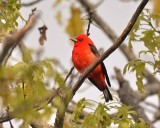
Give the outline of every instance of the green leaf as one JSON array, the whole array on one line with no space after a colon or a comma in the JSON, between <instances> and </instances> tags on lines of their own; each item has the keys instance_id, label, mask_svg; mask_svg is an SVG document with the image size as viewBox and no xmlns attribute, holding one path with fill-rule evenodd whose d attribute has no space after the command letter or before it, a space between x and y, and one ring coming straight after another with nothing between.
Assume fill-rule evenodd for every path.
<instances>
[{"instance_id":1,"label":"green leaf","mask_svg":"<svg viewBox=\"0 0 160 128\"><path fill-rule=\"evenodd\" d=\"M86 116L83 123L82 128L95 128L93 127L106 128L108 125L108 127L110 126L112 121L109 114L108 114L106 110L108 110L108 107L105 106L107 105L99 103L96 109L93 114L91 113Z\"/></svg>"},{"instance_id":2,"label":"green leaf","mask_svg":"<svg viewBox=\"0 0 160 128\"><path fill-rule=\"evenodd\" d=\"M139 59L142 53L143 54L147 54L148 53L152 55L155 60L155 56L153 52L149 50L141 50L139 53Z\"/></svg>"},{"instance_id":3,"label":"green leaf","mask_svg":"<svg viewBox=\"0 0 160 128\"><path fill-rule=\"evenodd\" d=\"M129 63L125 65L123 72L124 73L126 73L127 70L131 72L135 72L136 73L136 77L137 81L136 82L138 89L140 92L144 92L143 79L143 73L145 70L145 64L148 62L145 62L139 59L131 61Z\"/></svg>"},{"instance_id":4,"label":"green leaf","mask_svg":"<svg viewBox=\"0 0 160 128\"><path fill-rule=\"evenodd\" d=\"M85 99L86 98L84 98L80 100L77 104L73 114L72 115L72 121L77 122L78 122L79 118L80 120L80 115L81 115L84 108L85 108L85 103L84 105Z\"/></svg>"},{"instance_id":5,"label":"green leaf","mask_svg":"<svg viewBox=\"0 0 160 128\"><path fill-rule=\"evenodd\" d=\"M96 125L97 121L95 117L94 118L93 114L87 114L89 115L85 116L84 123L83 121L82 128L96 128Z\"/></svg>"},{"instance_id":6,"label":"green leaf","mask_svg":"<svg viewBox=\"0 0 160 128\"><path fill-rule=\"evenodd\" d=\"M17 19L19 18L24 21L26 21L22 16L20 12L21 5L19 1L17 0L9 0L8 2L4 2L0 1L0 7L1 13L0 20L1 18L0 23L1 21L0 26L0 30L1 28L0 35L0 40L4 34L5 35L9 34L9 32L14 30L18 25ZM2 21L3 18L3 23Z\"/></svg>"},{"instance_id":7,"label":"green leaf","mask_svg":"<svg viewBox=\"0 0 160 128\"><path fill-rule=\"evenodd\" d=\"M149 124L148 126L146 122L145 124L145 121L141 118L139 118L139 120L137 124L136 123L134 128L150 128Z\"/></svg>"},{"instance_id":8,"label":"green leaf","mask_svg":"<svg viewBox=\"0 0 160 128\"><path fill-rule=\"evenodd\" d=\"M129 123L126 121L122 121L121 123L120 121L118 128L129 128Z\"/></svg>"},{"instance_id":9,"label":"green leaf","mask_svg":"<svg viewBox=\"0 0 160 128\"><path fill-rule=\"evenodd\" d=\"M41 65L45 66L46 69L45 74L47 77L52 77L54 75L54 71L51 63L49 60L45 60L40 62L43 64ZM53 61L53 63L54 63L54 62Z\"/></svg>"},{"instance_id":10,"label":"green leaf","mask_svg":"<svg viewBox=\"0 0 160 128\"><path fill-rule=\"evenodd\" d=\"M142 32L143 36L143 37L140 38L140 41L144 42L144 44L148 49L149 50L153 52L156 52L156 47L155 38L156 36L154 30L146 30L148 31L144 31Z\"/></svg>"},{"instance_id":11,"label":"green leaf","mask_svg":"<svg viewBox=\"0 0 160 128\"><path fill-rule=\"evenodd\" d=\"M131 106L127 106L123 104L122 105L121 107L118 107L118 113L117 117L123 119L127 118L129 114L135 114L131 109L133 108Z\"/></svg>"}]
</instances>

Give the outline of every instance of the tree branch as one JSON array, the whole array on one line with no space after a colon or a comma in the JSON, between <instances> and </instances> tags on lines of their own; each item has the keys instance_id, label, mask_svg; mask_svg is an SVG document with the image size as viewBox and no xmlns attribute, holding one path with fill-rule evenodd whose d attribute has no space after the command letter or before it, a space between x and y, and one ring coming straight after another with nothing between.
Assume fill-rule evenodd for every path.
<instances>
[{"instance_id":1,"label":"tree branch","mask_svg":"<svg viewBox=\"0 0 160 128\"><path fill-rule=\"evenodd\" d=\"M70 70L66 77L64 81L65 84L67 80L72 73L73 69L74 71L74 65Z\"/></svg>"},{"instance_id":2,"label":"tree branch","mask_svg":"<svg viewBox=\"0 0 160 128\"><path fill-rule=\"evenodd\" d=\"M44 0L34 0L34 1L27 3L21 3L23 7L24 6L25 7L32 6Z\"/></svg>"},{"instance_id":3,"label":"tree branch","mask_svg":"<svg viewBox=\"0 0 160 128\"><path fill-rule=\"evenodd\" d=\"M32 121L30 124L31 127L34 128L56 128L54 126L50 125L46 122L44 120L41 120L37 121Z\"/></svg>"},{"instance_id":4,"label":"tree branch","mask_svg":"<svg viewBox=\"0 0 160 128\"><path fill-rule=\"evenodd\" d=\"M12 119L13 119L12 113L8 113L11 115L7 116L9 115L5 115L1 117L0 118L0 123L3 123L8 121Z\"/></svg>"},{"instance_id":5,"label":"tree branch","mask_svg":"<svg viewBox=\"0 0 160 128\"><path fill-rule=\"evenodd\" d=\"M94 14L90 9L89 11L88 14L89 12L88 24L87 31L86 35L89 36L90 34L90 32L89 32L92 21L92 15Z\"/></svg>"},{"instance_id":6,"label":"tree branch","mask_svg":"<svg viewBox=\"0 0 160 128\"><path fill-rule=\"evenodd\" d=\"M0 65L2 65L3 61L5 65L7 63L7 61L11 55L13 51L13 50L22 39L27 33L27 31L28 33L30 29L31 31L31 28L35 25L37 18L37 16L36 15L32 15L30 19L24 27L18 31L13 32L13 34L12 35L8 35L4 37L3 38L3 44L4 42L3 50L0 56ZM6 59L6 60L3 59L7 58Z\"/></svg>"}]
</instances>

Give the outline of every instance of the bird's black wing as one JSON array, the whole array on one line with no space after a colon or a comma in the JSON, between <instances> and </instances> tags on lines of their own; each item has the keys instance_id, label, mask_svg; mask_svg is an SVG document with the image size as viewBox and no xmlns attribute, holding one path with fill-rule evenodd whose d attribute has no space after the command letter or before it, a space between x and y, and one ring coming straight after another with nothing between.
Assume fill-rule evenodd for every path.
<instances>
[{"instance_id":1,"label":"bird's black wing","mask_svg":"<svg viewBox=\"0 0 160 128\"><path fill-rule=\"evenodd\" d=\"M108 75L106 68L103 62L101 64L102 70L105 75L108 86L112 87L111 86L111 85ZM100 56L100 55L97 49L93 44L89 44L89 46L92 52L98 57ZM91 79L90 81L92 82Z\"/></svg>"},{"instance_id":2,"label":"bird's black wing","mask_svg":"<svg viewBox=\"0 0 160 128\"><path fill-rule=\"evenodd\" d=\"M88 78L92 84L93 84L101 91L103 91L95 81L93 78Z\"/></svg>"},{"instance_id":3,"label":"bird's black wing","mask_svg":"<svg viewBox=\"0 0 160 128\"><path fill-rule=\"evenodd\" d=\"M89 44L89 46L92 52L98 57L100 56L100 55L97 49L93 44Z\"/></svg>"}]
</instances>

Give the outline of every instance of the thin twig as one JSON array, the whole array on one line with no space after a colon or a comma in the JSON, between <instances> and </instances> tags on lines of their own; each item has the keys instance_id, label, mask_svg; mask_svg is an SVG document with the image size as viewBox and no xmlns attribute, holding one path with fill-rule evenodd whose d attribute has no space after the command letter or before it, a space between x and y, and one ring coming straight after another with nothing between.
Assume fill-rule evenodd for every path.
<instances>
[{"instance_id":1,"label":"thin twig","mask_svg":"<svg viewBox=\"0 0 160 128\"><path fill-rule=\"evenodd\" d=\"M9 109L9 107L7 107L6 111L9 118L10 118ZM13 128L14 128L12 123L10 119L9 121L10 127Z\"/></svg>"},{"instance_id":2,"label":"thin twig","mask_svg":"<svg viewBox=\"0 0 160 128\"><path fill-rule=\"evenodd\" d=\"M14 118L12 115L12 113L9 113L9 117L8 115L4 115L1 117L0 118L0 123L3 123L8 121Z\"/></svg>"},{"instance_id":3,"label":"thin twig","mask_svg":"<svg viewBox=\"0 0 160 128\"><path fill-rule=\"evenodd\" d=\"M73 69L74 71L74 65L70 70L66 77L64 81L65 84L67 80L72 73Z\"/></svg>"},{"instance_id":4,"label":"thin twig","mask_svg":"<svg viewBox=\"0 0 160 128\"><path fill-rule=\"evenodd\" d=\"M38 111L42 109L52 102L53 99L58 95L59 95L60 89L59 88L55 90L54 88L53 91L52 91L50 96L46 98L48 99L47 100L46 103L42 106L38 108L36 108L36 111Z\"/></svg>"},{"instance_id":5,"label":"thin twig","mask_svg":"<svg viewBox=\"0 0 160 128\"><path fill-rule=\"evenodd\" d=\"M15 41L10 51L9 52L9 53L6 58L4 62L4 64L5 66L9 58L12 54L13 51L17 45L17 41L16 43Z\"/></svg>"},{"instance_id":6,"label":"thin twig","mask_svg":"<svg viewBox=\"0 0 160 128\"><path fill-rule=\"evenodd\" d=\"M25 91L25 87L23 79L22 82L22 88L23 94L24 100L26 96Z\"/></svg>"},{"instance_id":7,"label":"thin twig","mask_svg":"<svg viewBox=\"0 0 160 128\"><path fill-rule=\"evenodd\" d=\"M148 106L150 106L154 108L155 109L159 109L159 107L154 104L147 101L144 101L144 103Z\"/></svg>"},{"instance_id":8,"label":"thin twig","mask_svg":"<svg viewBox=\"0 0 160 128\"><path fill-rule=\"evenodd\" d=\"M89 36L90 34L90 32L89 32L92 21L92 17L93 13L90 9L89 14L89 18L88 19L89 23L88 24L87 31L86 35Z\"/></svg>"},{"instance_id":9,"label":"thin twig","mask_svg":"<svg viewBox=\"0 0 160 128\"><path fill-rule=\"evenodd\" d=\"M27 7L34 5L44 0L36 0L28 3L22 3L21 2L22 6Z\"/></svg>"},{"instance_id":10,"label":"thin twig","mask_svg":"<svg viewBox=\"0 0 160 128\"><path fill-rule=\"evenodd\" d=\"M136 2L141 0L121 0L119 1L126 2Z\"/></svg>"}]
</instances>

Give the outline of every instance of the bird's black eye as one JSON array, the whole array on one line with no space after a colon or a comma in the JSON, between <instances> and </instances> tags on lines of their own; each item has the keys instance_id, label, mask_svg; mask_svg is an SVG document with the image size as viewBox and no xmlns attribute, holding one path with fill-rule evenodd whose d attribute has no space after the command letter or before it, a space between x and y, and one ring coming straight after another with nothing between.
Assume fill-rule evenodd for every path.
<instances>
[{"instance_id":1,"label":"bird's black eye","mask_svg":"<svg viewBox=\"0 0 160 128\"><path fill-rule=\"evenodd\" d=\"M80 41L80 42L84 40L84 38L79 38L78 41Z\"/></svg>"}]
</instances>

